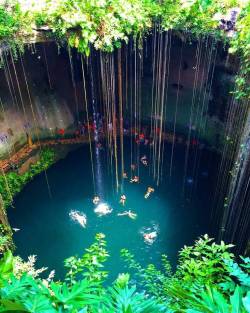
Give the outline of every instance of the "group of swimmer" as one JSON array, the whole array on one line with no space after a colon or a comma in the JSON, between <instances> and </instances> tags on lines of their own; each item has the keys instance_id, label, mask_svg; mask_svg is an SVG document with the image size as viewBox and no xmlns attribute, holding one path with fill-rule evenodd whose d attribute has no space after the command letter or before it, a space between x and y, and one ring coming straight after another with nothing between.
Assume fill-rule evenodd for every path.
<instances>
[{"instance_id":1,"label":"group of swimmer","mask_svg":"<svg viewBox=\"0 0 250 313\"><path fill-rule=\"evenodd\" d=\"M145 155L140 158L141 163L145 166L148 166L148 160L146 155ZM130 182L131 183L139 183L139 176L134 175L134 176L131 177ZM130 166L132 171L135 171L136 169L136 164L131 164L131 166ZM123 175L123 179L128 179L128 176L126 172L124 172Z\"/></svg>"},{"instance_id":2,"label":"group of swimmer","mask_svg":"<svg viewBox=\"0 0 250 313\"><path fill-rule=\"evenodd\" d=\"M101 202L101 198L96 194L92 200L92 201L95 206L94 211L99 217L112 213L113 209L106 203ZM85 214L78 211L74 211L72 210L69 214L71 219L78 222L81 226L85 228L87 223L87 218ZM142 233L145 243L151 244L157 239L157 233L154 229L154 231ZM116 214L119 216L127 216L134 221L137 217L137 214L130 209ZM144 194L144 198L147 200L154 191L154 188L149 186ZM121 194L119 202L122 206L126 205L127 198L125 194ZM148 161L146 156L144 155L140 160L143 165L148 167ZM139 183L139 176L134 175L130 180L130 183ZM136 164L131 164L131 170L135 172ZM123 178L128 179L127 173L123 173Z\"/></svg>"},{"instance_id":3,"label":"group of swimmer","mask_svg":"<svg viewBox=\"0 0 250 313\"><path fill-rule=\"evenodd\" d=\"M152 195L150 194L154 192L154 188L150 187L148 187L146 192L144 196L145 199L149 198L149 196ZM123 193L120 198L120 199L119 203L123 205L124 207L127 198L126 197ZM94 204L94 200L93 198L93 202Z\"/></svg>"},{"instance_id":4,"label":"group of swimmer","mask_svg":"<svg viewBox=\"0 0 250 313\"><path fill-rule=\"evenodd\" d=\"M95 196L92 201L95 206L96 204L96 208L94 210L95 214L96 212L98 216L101 216L109 214L113 211L106 203L100 203L100 198L99 196ZM130 210L116 214L119 216L127 216L132 219L136 219L137 215L138 214L134 213ZM126 201L126 197L123 193L123 195L121 195L119 203L123 205L124 206Z\"/></svg>"},{"instance_id":5,"label":"group of swimmer","mask_svg":"<svg viewBox=\"0 0 250 313\"><path fill-rule=\"evenodd\" d=\"M96 209L95 207L94 212L99 216L101 216L109 214L113 211L106 203L100 203L101 200L99 196L94 196L93 200L92 201L95 206L96 204ZM157 232L155 231L151 231L153 232L149 232L143 233L143 236L145 243L152 245L155 240L157 237ZM135 220L137 218L137 214L131 211L133 210L130 209L119 213L117 213L117 216L127 216L131 219ZM144 197L146 200L154 190L154 188L148 186L146 194L145 193ZM122 194L119 203L123 206L125 206L126 200L127 200L126 195Z\"/></svg>"}]
</instances>

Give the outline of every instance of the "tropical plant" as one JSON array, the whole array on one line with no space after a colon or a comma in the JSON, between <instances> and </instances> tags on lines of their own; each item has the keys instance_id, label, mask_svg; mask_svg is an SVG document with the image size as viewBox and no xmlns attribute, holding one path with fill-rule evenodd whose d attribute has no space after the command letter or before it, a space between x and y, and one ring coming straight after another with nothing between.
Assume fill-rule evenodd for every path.
<instances>
[{"instance_id":1,"label":"tropical plant","mask_svg":"<svg viewBox=\"0 0 250 313\"><path fill-rule=\"evenodd\" d=\"M0 175L0 193L2 197L4 210L5 209L12 204L13 198L17 193L19 193L24 186L28 182L35 176L45 170L54 163L55 159L55 154L53 150L46 148L41 150L40 154L39 159L35 164L31 164L29 170L23 174L19 174L13 171L9 172L4 175Z\"/></svg>"},{"instance_id":2,"label":"tropical plant","mask_svg":"<svg viewBox=\"0 0 250 313\"><path fill-rule=\"evenodd\" d=\"M104 239L105 235L101 233L95 236L96 242L89 247L84 255L80 258L74 256L69 258L65 260L64 265L68 270L66 276L66 280L73 284L81 277L85 277L87 279L91 281L97 281L102 282L106 278L108 273L102 270L103 264L107 259L109 255L106 249L106 242Z\"/></svg>"},{"instance_id":3,"label":"tropical plant","mask_svg":"<svg viewBox=\"0 0 250 313\"><path fill-rule=\"evenodd\" d=\"M9 225L0 224L0 253L2 253L8 249L14 248L13 247L14 245L12 239L12 231ZM1 205L0 207L1 209Z\"/></svg>"},{"instance_id":4,"label":"tropical plant","mask_svg":"<svg viewBox=\"0 0 250 313\"><path fill-rule=\"evenodd\" d=\"M237 286L234 291L230 297L226 297L218 288L207 286L203 288L205 289L195 291L182 288L180 284L179 285L173 286L168 290L169 294L178 302L180 308L177 312L198 313L250 313L250 292L244 294L241 287Z\"/></svg>"},{"instance_id":5,"label":"tropical plant","mask_svg":"<svg viewBox=\"0 0 250 313\"><path fill-rule=\"evenodd\" d=\"M152 31L154 25L158 25L157 29L161 31L174 30L178 32L184 32L184 37L188 36L195 39L210 36L229 45L229 52L238 55L240 63L240 69L235 81L236 87L233 92L237 100L242 99L248 99L250 95L249 79L250 71L250 62L249 58L250 48L250 37L249 33L250 21L250 1L238 0L222 0L218 1L204 0L166 0L162 1L150 0L95 0L91 1L85 0L43 0L35 1L9 0L1 2L0 9L0 39L3 44L8 44L17 56L17 47L23 51L23 46L28 36L32 36L35 28L51 30L47 34L59 44L67 44L88 56L92 46L96 49L110 52L117 48L121 47L122 42L128 42L129 38L133 37L141 42L143 37Z\"/></svg>"},{"instance_id":6,"label":"tropical plant","mask_svg":"<svg viewBox=\"0 0 250 313\"><path fill-rule=\"evenodd\" d=\"M142 265L135 261L134 255L130 253L127 249L121 249L121 255L130 271L135 274L136 281L140 288L147 290L148 293L154 296L163 301L167 301L167 296L164 290L163 286L168 285L170 280L172 277L172 273L171 266L168 260L166 255L162 255L162 270L157 269L154 264L149 264L144 268Z\"/></svg>"},{"instance_id":7,"label":"tropical plant","mask_svg":"<svg viewBox=\"0 0 250 313\"><path fill-rule=\"evenodd\" d=\"M228 273L225 261L226 260L230 261L233 260L234 256L229 250L234 246L230 244L226 245L223 241L219 244L216 244L213 239L208 237L208 235L204 235L204 236L198 239L193 246L185 246L179 253L179 260L176 273L176 277L184 282L188 284L194 281L202 285L209 284L217 284L224 281L224 277L226 273Z\"/></svg>"},{"instance_id":8,"label":"tropical plant","mask_svg":"<svg viewBox=\"0 0 250 313\"><path fill-rule=\"evenodd\" d=\"M138 292L135 285L130 284L130 274L126 273L120 274L111 286L106 287L107 272L102 269L108 256L106 249L105 235L97 234L94 243L85 252L82 258L75 257L67 259L65 262L67 273L64 281L53 281L53 274L45 280L38 277L39 271L34 270L34 258L29 265L22 266L22 271L15 271L16 258L8 251L0 261L0 312L14 311L43 313L47 312L98 313L150 313L154 312L179 313L183 312L190 313L250 313L249 258L242 258L243 264L237 264L232 255L226 250L230 248L223 243L217 245L206 235L196 241L193 247L185 247L180 253L179 265L175 273L172 273L166 256L163 257L163 270L159 270L153 265L143 268L127 250L123 250L122 254L132 271L137 271ZM204 275L203 263L201 267L202 271L199 271L194 275L189 266L197 259L197 263L202 263L200 247L202 247L206 256L204 263L214 255L217 262L210 264L209 279L204 280ZM216 277L211 269L218 267ZM189 275L189 279L182 280ZM181 267L183 261L185 266Z\"/></svg>"},{"instance_id":9,"label":"tropical plant","mask_svg":"<svg viewBox=\"0 0 250 313\"><path fill-rule=\"evenodd\" d=\"M22 312L51 313L58 312L62 313L66 312L77 313L77 312L96 313L100 312L107 313L149 313L168 312L167 308L156 299L149 298L143 293L138 293L135 286L129 286L129 274L120 274L111 287L105 289L102 285L102 281L105 275L100 275L100 268L105 261L108 255L105 248L104 234L97 234L96 241L86 252L81 259L76 259L80 262L73 265L71 261L66 261L67 268L71 271L73 266L75 275L67 273L65 282L45 281L27 273L24 273L20 276L15 276L13 272L15 260L10 251L6 253L0 262L0 312L15 311ZM77 280L73 279L67 280L68 277L75 277L76 274L80 274Z\"/></svg>"}]
</instances>

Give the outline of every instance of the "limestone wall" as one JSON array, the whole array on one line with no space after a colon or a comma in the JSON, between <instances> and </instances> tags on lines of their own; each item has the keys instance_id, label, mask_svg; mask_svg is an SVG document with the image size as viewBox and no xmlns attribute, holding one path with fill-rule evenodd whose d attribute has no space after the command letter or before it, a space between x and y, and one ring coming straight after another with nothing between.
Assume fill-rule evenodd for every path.
<instances>
[{"instance_id":1,"label":"limestone wall","mask_svg":"<svg viewBox=\"0 0 250 313\"><path fill-rule=\"evenodd\" d=\"M85 109L80 57L73 53L74 76L76 89L73 88L68 51L64 48L59 51L57 45L51 41L39 44L27 46L24 56L15 62L9 55L5 61L5 67L0 69L0 158L5 158L19 149L27 140L27 132L34 140L55 137L60 129L64 129L66 134L73 134L78 124L78 120L83 121L82 113ZM196 45L185 44L183 51L181 70L181 78L178 82L178 70L180 62L180 55L181 41L177 38L172 41L170 68L168 83L168 96L166 102L166 121L170 131L173 127L175 108L178 86L180 84L176 132L187 133L189 128L189 120L190 108L192 101L196 60ZM204 115L201 117L206 119L207 130L202 135L204 140L208 141L213 145L222 145L225 113L227 109L228 93L230 85L234 75L226 67L226 56L222 49L218 49L211 95L204 102ZM141 108L141 118L146 122L150 120L151 116L152 61L150 43L149 39L147 56L144 62L144 71L142 79ZM201 75L207 75L207 65L201 62L199 70L200 75L197 82L196 88L200 90L204 88ZM100 84L100 69L95 66L95 84ZM103 112L103 104L98 97L99 110ZM90 59L96 63L98 58L98 53ZM129 108L123 115L131 116ZM90 74L86 72L87 78L87 84L89 84ZM97 95L100 91L100 86L94 91ZM91 105L91 99L88 99L89 105ZM191 125L196 132L195 125ZM123 103L125 109L127 104Z\"/></svg>"}]
</instances>

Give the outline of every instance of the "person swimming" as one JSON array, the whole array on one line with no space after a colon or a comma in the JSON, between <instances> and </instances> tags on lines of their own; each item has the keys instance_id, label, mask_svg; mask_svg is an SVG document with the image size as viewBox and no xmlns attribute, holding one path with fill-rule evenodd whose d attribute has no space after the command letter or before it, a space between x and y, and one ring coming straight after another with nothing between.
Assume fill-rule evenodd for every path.
<instances>
[{"instance_id":1,"label":"person swimming","mask_svg":"<svg viewBox=\"0 0 250 313\"><path fill-rule=\"evenodd\" d=\"M192 177L188 177L186 180L189 185L193 184L194 180Z\"/></svg>"},{"instance_id":2,"label":"person swimming","mask_svg":"<svg viewBox=\"0 0 250 313\"><path fill-rule=\"evenodd\" d=\"M99 196L95 196L92 201L94 205L95 203L95 205L99 204L100 200L100 197Z\"/></svg>"},{"instance_id":3,"label":"person swimming","mask_svg":"<svg viewBox=\"0 0 250 313\"><path fill-rule=\"evenodd\" d=\"M127 216L132 219L136 219L137 218L137 214L132 212L130 209L129 211L125 211L121 213L116 214L119 216Z\"/></svg>"},{"instance_id":4,"label":"person swimming","mask_svg":"<svg viewBox=\"0 0 250 313\"><path fill-rule=\"evenodd\" d=\"M103 149L103 147L101 143L99 141L97 144L96 142L96 147L99 149Z\"/></svg>"},{"instance_id":5,"label":"person swimming","mask_svg":"<svg viewBox=\"0 0 250 313\"><path fill-rule=\"evenodd\" d=\"M87 223L87 218L85 214L78 211L71 210L69 214L70 218L75 221L79 223L81 226L85 228Z\"/></svg>"},{"instance_id":6,"label":"person swimming","mask_svg":"<svg viewBox=\"0 0 250 313\"><path fill-rule=\"evenodd\" d=\"M145 154L143 157L142 156L140 160L144 166L147 166L148 164L147 156Z\"/></svg>"},{"instance_id":7,"label":"person swimming","mask_svg":"<svg viewBox=\"0 0 250 313\"><path fill-rule=\"evenodd\" d=\"M150 245L153 244L157 237L157 233L158 232L154 231L150 233L144 233L143 236L145 243L150 244Z\"/></svg>"},{"instance_id":8,"label":"person swimming","mask_svg":"<svg viewBox=\"0 0 250 313\"><path fill-rule=\"evenodd\" d=\"M139 177L137 176L133 176L135 177L131 178L130 183L138 183L139 181Z\"/></svg>"},{"instance_id":9,"label":"person swimming","mask_svg":"<svg viewBox=\"0 0 250 313\"><path fill-rule=\"evenodd\" d=\"M94 211L99 217L102 216L109 214L114 210L107 205L109 204L104 203L100 203L94 210Z\"/></svg>"},{"instance_id":10,"label":"person swimming","mask_svg":"<svg viewBox=\"0 0 250 313\"><path fill-rule=\"evenodd\" d=\"M126 201L126 197L123 193L123 195L121 195L119 203L120 203L124 206Z\"/></svg>"},{"instance_id":11,"label":"person swimming","mask_svg":"<svg viewBox=\"0 0 250 313\"><path fill-rule=\"evenodd\" d=\"M128 178L127 173L125 171L123 174L123 178L126 179Z\"/></svg>"},{"instance_id":12,"label":"person swimming","mask_svg":"<svg viewBox=\"0 0 250 313\"><path fill-rule=\"evenodd\" d=\"M135 164L131 164L131 169L133 172L136 168L136 165Z\"/></svg>"},{"instance_id":13,"label":"person swimming","mask_svg":"<svg viewBox=\"0 0 250 313\"><path fill-rule=\"evenodd\" d=\"M152 193L154 192L154 188L150 187L148 187L147 190L146 195L145 193L144 197L146 200L151 194Z\"/></svg>"}]
</instances>

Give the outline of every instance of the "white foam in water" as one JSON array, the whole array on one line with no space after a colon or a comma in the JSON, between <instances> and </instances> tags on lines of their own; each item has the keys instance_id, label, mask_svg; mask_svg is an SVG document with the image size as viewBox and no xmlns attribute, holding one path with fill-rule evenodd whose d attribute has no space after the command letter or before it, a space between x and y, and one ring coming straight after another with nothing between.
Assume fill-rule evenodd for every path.
<instances>
[{"instance_id":1,"label":"white foam in water","mask_svg":"<svg viewBox=\"0 0 250 313\"><path fill-rule=\"evenodd\" d=\"M107 205L109 204L104 203L100 203L94 210L95 213L99 216L101 216L109 214L114 210Z\"/></svg>"},{"instance_id":2,"label":"white foam in water","mask_svg":"<svg viewBox=\"0 0 250 313\"><path fill-rule=\"evenodd\" d=\"M85 214L81 212L75 210L71 210L69 214L70 218L74 221L79 223L81 226L85 228L87 223L87 218Z\"/></svg>"}]
</instances>

